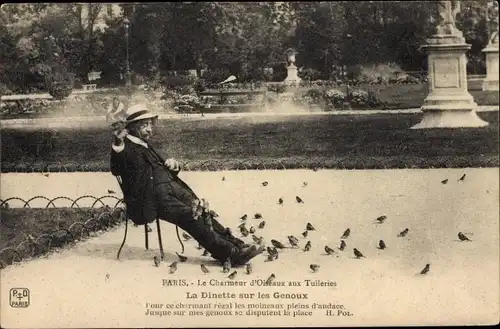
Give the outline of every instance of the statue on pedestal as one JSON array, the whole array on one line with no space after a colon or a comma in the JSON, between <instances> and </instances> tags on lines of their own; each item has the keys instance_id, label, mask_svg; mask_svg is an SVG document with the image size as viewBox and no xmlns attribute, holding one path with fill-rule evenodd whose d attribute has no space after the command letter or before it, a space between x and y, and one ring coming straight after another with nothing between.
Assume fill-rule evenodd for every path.
<instances>
[{"instance_id":1,"label":"statue on pedestal","mask_svg":"<svg viewBox=\"0 0 500 329\"><path fill-rule=\"evenodd\" d=\"M456 27L456 15L461 11L460 1L456 0L451 1L438 1L438 8L439 16L438 23L436 29L436 34L439 35L448 36L463 37L463 33Z\"/></svg>"},{"instance_id":2,"label":"statue on pedestal","mask_svg":"<svg viewBox=\"0 0 500 329\"><path fill-rule=\"evenodd\" d=\"M488 2L488 16L490 35L489 43L492 44L498 44L499 42L498 30L499 30L498 6L498 2L496 1L490 1L492 2Z\"/></svg>"}]
</instances>

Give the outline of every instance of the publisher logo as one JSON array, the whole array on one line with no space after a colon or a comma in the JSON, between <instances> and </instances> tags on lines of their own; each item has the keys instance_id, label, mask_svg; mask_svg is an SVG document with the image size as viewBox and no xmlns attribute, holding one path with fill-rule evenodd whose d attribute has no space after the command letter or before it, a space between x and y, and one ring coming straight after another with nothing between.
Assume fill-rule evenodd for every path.
<instances>
[{"instance_id":1,"label":"publisher logo","mask_svg":"<svg viewBox=\"0 0 500 329\"><path fill-rule=\"evenodd\" d=\"M27 308L30 304L30 293L29 289L25 288L12 288L10 291L10 306L14 308Z\"/></svg>"}]
</instances>

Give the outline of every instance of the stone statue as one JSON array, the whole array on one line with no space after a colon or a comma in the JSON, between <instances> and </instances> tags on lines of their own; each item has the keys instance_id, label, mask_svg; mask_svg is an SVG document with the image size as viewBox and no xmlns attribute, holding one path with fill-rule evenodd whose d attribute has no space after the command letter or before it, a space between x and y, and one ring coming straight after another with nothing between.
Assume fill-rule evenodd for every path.
<instances>
[{"instance_id":1,"label":"stone statue","mask_svg":"<svg viewBox=\"0 0 500 329\"><path fill-rule=\"evenodd\" d=\"M489 30L490 28L490 38L489 42L492 44L498 44L499 42L498 30L499 30L498 6L498 2L497 1L493 1L488 3L488 18L490 25Z\"/></svg>"},{"instance_id":2,"label":"stone statue","mask_svg":"<svg viewBox=\"0 0 500 329\"><path fill-rule=\"evenodd\" d=\"M464 37L461 31L457 29L456 24L456 15L461 11L460 1L455 0L451 1L438 1L438 8L439 16L438 23L436 29L436 35L447 35L451 36Z\"/></svg>"}]
</instances>

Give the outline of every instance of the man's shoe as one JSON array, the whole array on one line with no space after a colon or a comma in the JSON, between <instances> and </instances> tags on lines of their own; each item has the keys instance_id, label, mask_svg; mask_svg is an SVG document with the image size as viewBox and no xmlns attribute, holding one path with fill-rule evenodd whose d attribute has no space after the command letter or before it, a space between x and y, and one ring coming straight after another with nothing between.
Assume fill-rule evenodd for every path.
<instances>
[{"instance_id":1,"label":"man's shoe","mask_svg":"<svg viewBox=\"0 0 500 329\"><path fill-rule=\"evenodd\" d=\"M240 251L236 253L231 256L231 264L234 266L242 265L246 264L249 260L255 257L264 251L265 247L261 244L257 245L252 245L249 247L240 249Z\"/></svg>"}]
</instances>

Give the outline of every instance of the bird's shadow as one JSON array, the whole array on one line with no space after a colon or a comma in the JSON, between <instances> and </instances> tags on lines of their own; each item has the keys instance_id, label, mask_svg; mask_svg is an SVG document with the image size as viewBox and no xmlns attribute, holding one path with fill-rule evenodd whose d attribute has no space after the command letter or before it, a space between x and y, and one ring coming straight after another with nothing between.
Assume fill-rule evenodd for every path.
<instances>
[{"instance_id":1,"label":"bird's shadow","mask_svg":"<svg viewBox=\"0 0 500 329\"><path fill-rule=\"evenodd\" d=\"M455 242L461 242L459 243L468 242L472 242L473 240L468 239L470 240L464 240L464 241L457 239L452 240Z\"/></svg>"}]
</instances>

